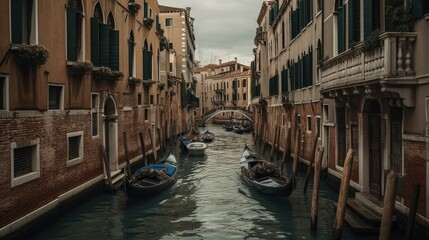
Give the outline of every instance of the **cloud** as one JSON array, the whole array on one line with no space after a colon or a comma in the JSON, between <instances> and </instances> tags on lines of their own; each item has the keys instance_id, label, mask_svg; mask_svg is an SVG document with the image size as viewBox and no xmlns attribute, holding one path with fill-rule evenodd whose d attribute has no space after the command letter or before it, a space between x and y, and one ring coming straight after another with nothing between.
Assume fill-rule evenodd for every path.
<instances>
[{"instance_id":1,"label":"cloud","mask_svg":"<svg viewBox=\"0 0 429 240\"><path fill-rule=\"evenodd\" d=\"M191 7L191 17L195 18L194 27L194 32L196 39L196 44L197 50L195 56L204 65L211 63L218 63L218 59L222 59L223 62L233 60L236 56L239 62L243 64L249 65L254 58L252 50L255 47L253 41L257 24L256 22L263 0L158 0L158 4L168 6L184 8Z\"/></svg>"}]
</instances>

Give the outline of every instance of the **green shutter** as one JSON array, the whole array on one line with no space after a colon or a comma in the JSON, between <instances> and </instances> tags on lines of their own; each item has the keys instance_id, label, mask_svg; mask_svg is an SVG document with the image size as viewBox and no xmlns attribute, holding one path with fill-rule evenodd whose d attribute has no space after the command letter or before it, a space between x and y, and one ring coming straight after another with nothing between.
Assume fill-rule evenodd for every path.
<instances>
[{"instance_id":1,"label":"green shutter","mask_svg":"<svg viewBox=\"0 0 429 240\"><path fill-rule=\"evenodd\" d=\"M309 86L312 86L313 84L313 52L312 50L309 54Z\"/></svg>"},{"instance_id":2,"label":"green shutter","mask_svg":"<svg viewBox=\"0 0 429 240\"><path fill-rule=\"evenodd\" d=\"M24 30L22 28L23 22L22 18L23 0L12 0L10 1L11 5L11 14L12 42L13 44L17 44L22 43L23 39L22 31Z\"/></svg>"},{"instance_id":3,"label":"green shutter","mask_svg":"<svg viewBox=\"0 0 429 240\"><path fill-rule=\"evenodd\" d=\"M349 0L348 3L347 8L348 6L348 38L349 48L351 47L351 43L354 42L354 30L353 32L354 26L354 7L353 0Z\"/></svg>"},{"instance_id":4,"label":"green shutter","mask_svg":"<svg viewBox=\"0 0 429 240\"><path fill-rule=\"evenodd\" d=\"M422 17L423 16L422 1L428 1L426 0L414 0L412 1L413 5L413 13L414 19L418 19Z\"/></svg>"},{"instance_id":5,"label":"green shutter","mask_svg":"<svg viewBox=\"0 0 429 240\"><path fill-rule=\"evenodd\" d=\"M118 30L110 29L110 35L109 33L110 39L109 44L110 42L110 47L109 58L110 56L109 62L109 66L111 69L112 70L119 70L119 32Z\"/></svg>"},{"instance_id":6,"label":"green shutter","mask_svg":"<svg viewBox=\"0 0 429 240\"><path fill-rule=\"evenodd\" d=\"M94 66L100 66L99 61L99 19L95 17L91 17L90 21L91 29L91 60Z\"/></svg>"},{"instance_id":7,"label":"green shutter","mask_svg":"<svg viewBox=\"0 0 429 240\"><path fill-rule=\"evenodd\" d=\"M128 71L129 76L133 76L133 72L134 58L134 40L130 38L128 42L128 61L129 73Z\"/></svg>"},{"instance_id":8,"label":"green shutter","mask_svg":"<svg viewBox=\"0 0 429 240\"><path fill-rule=\"evenodd\" d=\"M144 0L144 18L147 18L148 16L148 5L146 1Z\"/></svg>"},{"instance_id":9,"label":"green shutter","mask_svg":"<svg viewBox=\"0 0 429 240\"><path fill-rule=\"evenodd\" d=\"M76 36L77 32L76 27L76 8L74 7L67 7L67 60L70 61L76 61L77 59L77 47Z\"/></svg>"},{"instance_id":10,"label":"green shutter","mask_svg":"<svg viewBox=\"0 0 429 240\"><path fill-rule=\"evenodd\" d=\"M153 65L152 67L153 59L153 54L150 50L149 52L149 79L153 80L152 79L152 69Z\"/></svg>"},{"instance_id":11,"label":"green shutter","mask_svg":"<svg viewBox=\"0 0 429 240\"><path fill-rule=\"evenodd\" d=\"M110 64L109 65L110 56L109 58L110 48L109 50L110 42L110 35L109 37L110 29L110 25L106 24L100 24L99 27L99 38L100 36L99 43L99 57L100 65L108 67Z\"/></svg>"},{"instance_id":12,"label":"green shutter","mask_svg":"<svg viewBox=\"0 0 429 240\"><path fill-rule=\"evenodd\" d=\"M340 8L339 7L338 14L338 53L342 53L345 49L345 35L344 28L345 30L344 15L345 15L344 6Z\"/></svg>"},{"instance_id":13,"label":"green shutter","mask_svg":"<svg viewBox=\"0 0 429 240\"><path fill-rule=\"evenodd\" d=\"M373 31L372 26L373 19L372 12L372 0L364 0L364 34L365 38Z\"/></svg>"},{"instance_id":14,"label":"green shutter","mask_svg":"<svg viewBox=\"0 0 429 240\"><path fill-rule=\"evenodd\" d=\"M143 51L143 79L146 80L150 80L150 75L151 77L150 70L150 57L149 53L145 48Z\"/></svg>"}]
</instances>

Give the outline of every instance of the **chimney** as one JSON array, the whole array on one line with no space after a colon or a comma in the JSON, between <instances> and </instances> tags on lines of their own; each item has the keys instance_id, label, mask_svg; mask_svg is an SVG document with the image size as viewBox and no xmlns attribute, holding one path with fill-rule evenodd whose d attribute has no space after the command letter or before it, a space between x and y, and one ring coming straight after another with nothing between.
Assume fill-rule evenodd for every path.
<instances>
[{"instance_id":1,"label":"chimney","mask_svg":"<svg viewBox=\"0 0 429 240\"><path fill-rule=\"evenodd\" d=\"M238 69L237 57L235 57L235 71L239 70Z\"/></svg>"},{"instance_id":2,"label":"chimney","mask_svg":"<svg viewBox=\"0 0 429 240\"><path fill-rule=\"evenodd\" d=\"M237 57L235 57L235 61L237 64Z\"/></svg>"},{"instance_id":3,"label":"chimney","mask_svg":"<svg viewBox=\"0 0 429 240\"><path fill-rule=\"evenodd\" d=\"M222 59L219 59L219 65L223 64L222 63Z\"/></svg>"}]
</instances>

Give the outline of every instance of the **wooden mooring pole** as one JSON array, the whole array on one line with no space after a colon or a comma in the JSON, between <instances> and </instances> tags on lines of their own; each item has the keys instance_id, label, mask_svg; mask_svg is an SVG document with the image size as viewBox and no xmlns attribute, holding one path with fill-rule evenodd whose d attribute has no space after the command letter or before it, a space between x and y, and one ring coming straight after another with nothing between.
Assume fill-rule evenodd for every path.
<instances>
[{"instance_id":1,"label":"wooden mooring pole","mask_svg":"<svg viewBox=\"0 0 429 240\"><path fill-rule=\"evenodd\" d=\"M139 134L139 138L140 140L142 153L143 157L144 164L145 166L149 165L147 163L147 159L145 146L143 133L140 132Z\"/></svg>"},{"instance_id":2,"label":"wooden mooring pole","mask_svg":"<svg viewBox=\"0 0 429 240\"><path fill-rule=\"evenodd\" d=\"M316 135L313 140L313 145L312 152L310 157L308 166L306 176L304 185L304 189L303 190L305 194L308 186L309 179L311 174L312 167L314 160L317 147L319 144L319 139L317 135Z\"/></svg>"},{"instance_id":3,"label":"wooden mooring pole","mask_svg":"<svg viewBox=\"0 0 429 240\"><path fill-rule=\"evenodd\" d=\"M113 192L113 186L111 174L110 169L110 162L105 148L103 144L102 146L101 144L103 157L107 178L109 185L110 191Z\"/></svg>"},{"instance_id":4,"label":"wooden mooring pole","mask_svg":"<svg viewBox=\"0 0 429 240\"><path fill-rule=\"evenodd\" d=\"M384 199L383 209L381 223L379 238L379 240L386 240L390 239L392 220L393 220L394 210L396 195L398 176L395 170L390 170L386 181L386 187Z\"/></svg>"},{"instance_id":5,"label":"wooden mooring pole","mask_svg":"<svg viewBox=\"0 0 429 240\"><path fill-rule=\"evenodd\" d=\"M405 238L403 239L408 240L412 239L413 230L414 226L415 220L418 204L420 193L420 184L415 184L414 187L414 191L412 205L409 212L406 229Z\"/></svg>"},{"instance_id":6,"label":"wooden mooring pole","mask_svg":"<svg viewBox=\"0 0 429 240\"><path fill-rule=\"evenodd\" d=\"M312 195L311 216L311 230L316 232L317 226L318 204L319 188L320 184L321 166L321 165L324 149L320 144L317 150L317 159L315 160L314 169L313 186Z\"/></svg>"},{"instance_id":7,"label":"wooden mooring pole","mask_svg":"<svg viewBox=\"0 0 429 240\"><path fill-rule=\"evenodd\" d=\"M154 162L157 162L157 158L156 143L155 143L153 135L152 128L149 128L148 130L150 135L150 139L152 147L153 157L154 155Z\"/></svg>"},{"instance_id":8,"label":"wooden mooring pole","mask_svg":"<svg viewBox=\"0 0 429 240\"><path fill-rule=\"evenodd\" d=\"M336 212L336 216L334 224L333 238L334 240L341 239L342 230L345 212L346 210L347 201L349 185L351 176L352 165L353 159L352 161L353 155L353 150L349 149L344 163L342 180L341 181L339 196Z\"/></svg>"},{"instance_id":9,"label":"wooden mooring pole","mask_svg":"<svg viewBox=\"0 0 429 240\"><path fill-rule=\"evenodd\" d=\"M278 125L276 125L275 130L273 137L272 146L271 144L270 160L272 163L276 149L277 136L278 134L276 133L280 130L279 129Z\"/></svg>"},{"instance_id":10,"label":"wooden mooring pole","mask_svg":"<svg viewBox=\"0 0 429 240\"><path fill-rule=\"evenodd\" d=\"M281 169L282 175L283 173L284 166L286 159L287 155L289 152L290 151L288 145L290 141L289 138L290 140L290 129L289 127L286 133L286 138L285 142L284 149L282 157Z\"/></svg>"},{"instance_id":11,"label":"wooden mooring pole","mask_svg":"<svg viewBox=\"0 0 429 240\"><path fill-rule=\"evenodd\" d=\"M293 174L296 175L298 171L299 159L300 148L301 138L301 130L299 127L296 131L294 147L294 152L293 169Z\"/></svg>"},{"instance_id":12,"label":"wooden mooring pole","mask_svg":"<svg viewBox=\"0 0 429 240\"><path fill-rule=\"evenodd\" d=\"M123 140L124 144L125 156L127 166L126 167L127 175L130 176L131 176L130 162L129 160L128 149L128 145L127 134L124 130L123 135Z\"/></svg>"},{"instance_id":13,"label":"wooden mooring pole","mask_svg":"<svg viewBox=\"0 0 429 240\"><path fill-rule=\"evenodd\" d=\"M160 149L161 156L165 155L164 154L164 145L162 141L161 129L159 128L157 128L158 140L159 145Z\"/></svg>"}]
</instances>

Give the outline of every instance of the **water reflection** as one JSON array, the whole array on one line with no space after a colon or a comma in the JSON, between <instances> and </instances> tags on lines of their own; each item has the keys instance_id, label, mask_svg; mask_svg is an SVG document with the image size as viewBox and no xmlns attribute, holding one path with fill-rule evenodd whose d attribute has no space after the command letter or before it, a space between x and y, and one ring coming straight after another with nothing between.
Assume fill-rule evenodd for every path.
<instances>
[{"instance_id":1,"label":"water reflection","mask_svg":"<svg viewBox=\"0 0 429 240\"><path fill-rule=\"evenodd\" d=\"M212 125L208 129L216 135L214 142L210 143L205 156L190 156L185 152L175 149L179 167L176 183L170 188L156 196L146 199L128 199L122 191L113 195L105 194L98 196L66 216L62 220L40 235L39 239L174 239L182 238L189 239L331 239L334 214L332 203L337 198L337 194L331 190L322 181L320 191L319 206L318 231L314 235L310 231L311 181L306 195L302 192L304 173L298 174L298 184L295 192L288 198L263 195L246 187L239 177L239 161L245 142L253 149L257 149L254 145L254 140L250 134L237 134L225 131L221 127ZM360 235L355 235L346 228L343 233L343 239L359 239ZM291 171L290 161L285 168L288 177ZM365 239L377 239L374 235Z\"/></svg>"}]
</instances>

